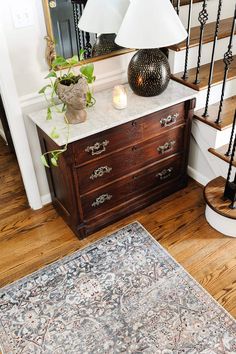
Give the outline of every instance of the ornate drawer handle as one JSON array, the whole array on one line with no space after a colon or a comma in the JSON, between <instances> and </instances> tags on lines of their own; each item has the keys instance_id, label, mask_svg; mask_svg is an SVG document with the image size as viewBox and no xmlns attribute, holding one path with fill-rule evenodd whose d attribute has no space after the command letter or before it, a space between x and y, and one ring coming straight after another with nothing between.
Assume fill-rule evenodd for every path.
<instances>
[{"instance_id":1,"label":"ornate drawer handle","mask_svg":"<svg viewBox=\"0 0 236 354\"><path fill-rule=\"evenodd\" d=\"M96 199L92 204L92 207L97 207L104 203L104 202L108 201L112 199L112 195L108 194L104 194L102 195L97 198Z\"/></svg>"},{"instance_id":2,"label":"ornate drawer handle","mask_svg":"<svg viewBox=\"0 0 236 354\"><path fill-rule=\"evenodd\" d=\"M164 180L170 177L171 176L174 169L175 168L171 167L167 169L165 169L156 175L156 177L160 179L160 180Z\"/></svg>"},{"instance_id":3,"label":"ornate drawer handle","mask_svg":"<svg viewBox=\"0 0 236 354\"><path fill-rule=\"evenodd\" d=\"M172 150L176 142L177 141L171 140L173 141L167 142L162 146L159 146L157 149L157 151L161 154L163 154L168 151Z\"/></svg>"},{"instance_id":4,"label":"ornate drawer handle","mask_svg":"<svg viewBox=\"0 0 236 354\"><path fill-rule=\"evenodd\" d=\"M92 157L94 155L98 155L106 151L106 146L110 143L108 142L110 141L106 140L101 143L98 142L96 143L92 146L88 146L85 150L85 152L91 153Z\"/></svg>"},{"instance_id":5,"label":"ornate drawer handle","mask_svg":"<svg viewBox=\"0 0 236 354\"><path fill-rule=\"evenodd\" d=\"M109 174L112 170L112 168L107 166L102 166L104 167L101 167L95 170L94 171L90 177L91 180L97 179L98 178L103 177L104 174Z\"/></svg>"},{"instance_id":6,"label":"ornate drawer handle","mask_svg":"<svg viewBox=\"0 0 236 354\"><path fill-rule=\"evenodd\" d=\"M167 127L172 125L176 123L178 116L179 118L179 113L174 113L176 114L170 115L167 117L160 120L160 123L162 127Z\"/></svg>"}]
</instances>

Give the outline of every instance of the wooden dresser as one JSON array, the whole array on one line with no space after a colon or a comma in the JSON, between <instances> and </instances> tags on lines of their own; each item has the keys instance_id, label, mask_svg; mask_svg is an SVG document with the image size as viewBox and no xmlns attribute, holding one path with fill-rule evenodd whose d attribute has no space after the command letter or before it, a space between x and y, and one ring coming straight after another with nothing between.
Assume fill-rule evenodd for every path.
<instances>
[{"instance_id":1,"label":"wooden dresser","mask_svg":"<svg viewBox=\"0 0 236 354\"><path fill-rule=\"evenodd\" d=\"M186 186L187 182L187 166L190 136L191 121L195 105L192 90L187 93L192 98L186 99L181 102L145 115L142 113L136 118L122 124L117 124L113 127L88 136L69 143L67 152L62 155L58 168L47 169L48 180L54 206L79 238L83 238L95 231L168 195ZM58 146L43 129L38 127L39 134L42 151L57 150ZM125 116L125 111L121 112L114 110L115 114ZM149 99L145 98L145 105Z\"/></svg>"}]
</instances>

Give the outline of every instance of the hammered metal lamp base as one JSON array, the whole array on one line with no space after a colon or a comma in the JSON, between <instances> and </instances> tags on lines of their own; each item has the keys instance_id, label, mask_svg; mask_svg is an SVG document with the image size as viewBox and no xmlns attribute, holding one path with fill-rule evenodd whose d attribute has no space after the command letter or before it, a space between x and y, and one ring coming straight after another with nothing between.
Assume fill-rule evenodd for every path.
<instances>
[{"instance_id":1,"label":"hammered metal lamp base","mask_svg":"<svg viewBox=\"0 0 236 354\"><path fill-rule=\"evenodd\" d=\"M170 78L170 69L168 60L161 50L157 49L141 49L134 55L130 62L128 69L128 81L130 86L134 93L140 96L149 97L159 95L164 92L168 85Z\"/></svg>"},{"instance_id":2,"label":"hammered metal lamp base","mask_svg":"<svg viewBox=\"0 0 236 354\"><path fill-rule=\"evenodd\" d=\"M94 45L92 49L92 57L95 57L109 54L114 51L116 51L122 49L122 47L121 47L115 43L116 34L101 34L101 35L97 37L96 43Z\"/></svg>"}]
</instances>

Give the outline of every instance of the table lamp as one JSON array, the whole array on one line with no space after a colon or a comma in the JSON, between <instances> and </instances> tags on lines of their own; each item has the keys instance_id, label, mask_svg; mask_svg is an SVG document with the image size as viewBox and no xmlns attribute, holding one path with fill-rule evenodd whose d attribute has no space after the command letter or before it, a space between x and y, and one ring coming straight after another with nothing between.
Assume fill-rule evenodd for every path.
<instances>
[{"instance_id":1,"label":"table lamp","mask_svg":"<svg viewBox=\"0 0 236 354\"><path fill-rule=\"evenodd\" d=\"M170 78L170 69L168 59L159 48L170 46L180 42L187 37L187 33L173 7L170 0L132 0L125 15L115 41L118 45L129 48L141 49L132 57L128 69L128 80L131 88L137 95L149 97L159 95L167 88Z\"/></svg>"},{"instance_id":2,"label":"table lamp","mask_svg":"<svg viewBox=\"0 0 236 354\"><path fill-rule=\"evenodd\" d=\"M118 50L122 48L115 43L115 38L131 0L88 0L81 17L79 21L78 27L82 30L86 32L94 33L99 34L95 43L92 50L92 56L97 56L107 54L115 50Z\"/></svg>"}]
</instances>

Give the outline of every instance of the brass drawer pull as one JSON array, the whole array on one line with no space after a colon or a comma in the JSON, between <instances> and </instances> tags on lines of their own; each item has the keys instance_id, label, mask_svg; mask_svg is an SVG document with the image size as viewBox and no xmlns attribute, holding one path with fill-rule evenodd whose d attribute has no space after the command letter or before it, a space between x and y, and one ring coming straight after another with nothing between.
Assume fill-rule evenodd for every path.
<instances>
[{"instance_id":1,"label":"brass drawer pull","mask_svg":"<svg viewBox=\"0 0 236 354\"><path fill-rule=\"evenodd\" d=\"M97 207L104 203L104 202L108 201L112 199L112 195L108 194L104 194L102 195L97 198L96 199L92 204L92 207Z\"/></svg>"},{"instance_id":2,"label":"brass drawer pull","mask_svg":"<svg viewBox=\"0 0 236 354\"><path fill-rule=\"evenodd\" d=\"M98 155L106 151L106 146L110 143L108 142L110 141L106 140L101 143L98 142L96 143L92 146L88 146L85 150L85 152L91 153L92 157L94 155Z\"/></svg>"},{"instance_id":3,"label":"brass drawer pull","mask_svg":"<svg viewBox=\"0 0 236 354\"><path fill-rule=\"evenodd\" d=\"M164 153L169 151L172 150L176 142L177 141L172 140L168 142L166 142L163 146L159 146L157 149L157 150L160 154L164 154Z\"/></svg>"},{"instance_id":4,"label":"brass drawer pull","mask_svg":"<svg viewBox=\"0 0 236 354\"><path fill-rule=\"evenodd\" d=\"M95 170L94 171L90 177L91 181L92 180L103 177L105 173L106 174L109 174L112 170L112 168L107 166L102 166L104 167L101 167Z\"/></svg>"},{"instance_id":5,"label":"brass drawer pull","mask_svg":"<svg viewBox=\"0 0 236 354\"><path fill-rule=\"evenodd\" d=\"M175 168L171 167L167 169L165 169L156 175L156 177L160 179L160 180L164 180L170 177L171 176L174 169Z\"/></svg>"},{"instance_id":6,"label":"brass drawer pull","mask_svg":"<svg viewBox=\"0 0 236 354\"><path fill-rule=\"evenodd\" d=\"M176 114L170 115L167 117L160 120L160 123L162 127L167 127L172 125L176 123L178 116L179 118L179 113L174 113Z\"/></svg>"}]
</instances>

